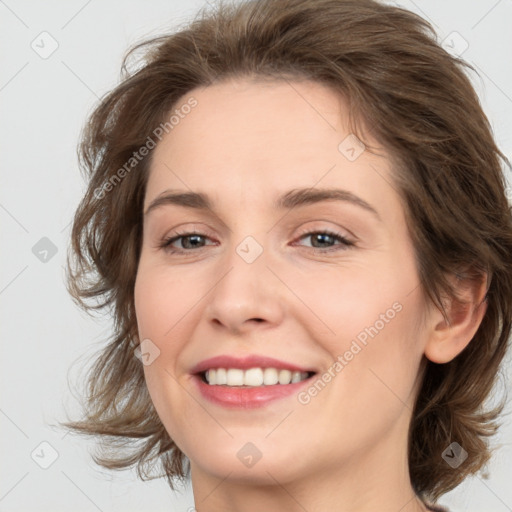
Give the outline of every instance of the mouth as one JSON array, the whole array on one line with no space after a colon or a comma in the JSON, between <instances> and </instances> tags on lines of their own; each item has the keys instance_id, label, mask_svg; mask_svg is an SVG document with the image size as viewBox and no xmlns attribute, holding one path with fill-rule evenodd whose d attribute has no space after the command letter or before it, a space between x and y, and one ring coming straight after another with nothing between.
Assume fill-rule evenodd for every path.
<instances>
[{"instance_id":1,"label":"mouth","mask_svg":"<svg viewBox=\"0 0 512 512\"><path fill-rule=\"evenodd\" d=\"M285 386L302 382L314 376L317 372L309 371L292 371L287 369L268 367L264 368L258 367L248 369L230 368L212 368L195 374L200 378L202 382L209 386L221 386L233 388L252 388L272 386Z\"/></svg>"},{"instance_id":2,"label":"mouth","mask_svg":"<svg viewBox=\"0 0 512 512\"><path fill-rule=\"evenodd\" d=\"M192 376L198 391L203 398L217 405L227 408L239 408L243 410L265 406L273 401L292 397L304 387L311 383L311 379L319 372L315 369L299 366L293 363L266 356L254 354L241 357L226 354L203 360L190 370Z\"/></svg>"},{"instance_id":3,"label":"mouth","mask_svg":"<svg viewBox=\"0 0 512 512\"><path fill-rule=\"evenodd\" d=\"M214 368L193 375L195 383L200 394L203 398L223 408L245 410L264 407L272 402L288 398L292 398L306 386L310 385L317 372L302 372L271 368L250 368L246 370L234 368Z\"/></svg>"}]
</instances>

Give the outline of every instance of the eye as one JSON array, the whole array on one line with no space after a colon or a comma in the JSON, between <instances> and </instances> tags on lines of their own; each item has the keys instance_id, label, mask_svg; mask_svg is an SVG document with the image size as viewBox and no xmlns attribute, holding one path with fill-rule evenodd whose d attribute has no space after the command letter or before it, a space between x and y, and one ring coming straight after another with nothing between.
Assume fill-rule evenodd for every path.
<instances>
[{"instance_id":1,"label":"eye","mask_svg":"<svg viewBox=\"0 0 512 512\"><path fill-rule=\"evenodd\" d=\"M344 250L355 244L340 233L335 232L328 230L321 230L319 231L310 231L302 234L299 238L299 240L309 237L312 242L312 248L316 249L320 252L327 252L331 251ZM338 248L336 245L332 245L335 241L339 241Z\"/></svg>"},{"instance_id":2,"label":"eye","mask_svg":"<svg viewBox=\"0 0 512 512\"><path fill-rule=\"evenodd\" d=\"M171 237L164 238L160 244L159 247L167 252L171 253L184 252L190 252L190 250L205 247L201 243L201 239L208 238L207 236L201 233L197 232L186 232L182 233L176 233ZM182 241L181 242L182 247L174 247L173 244L178 241Z\"/></svg>"},{"instance_id":3,"label":"eye","mask_svg":"<svg viewBox=\"0 0 512 512\"><path fill-rule=\"evenodd\" d=\"M355 244L340 233L335 232L328 230L322 230L318 231L311 231L303 233L298 239L299 240L310 238L312 243L311 248L319 252L328 252L340 250L345 250ZM171 237L164 238L159 245L160 248L169 253L179 253L192 252L196 249L202 249L206 245L203 241L210 238L206 235L199 232L185 232L181 233L176 233ZM179 241L182 247L176 247L172 244Z\"/></svg>"}]
</instances>

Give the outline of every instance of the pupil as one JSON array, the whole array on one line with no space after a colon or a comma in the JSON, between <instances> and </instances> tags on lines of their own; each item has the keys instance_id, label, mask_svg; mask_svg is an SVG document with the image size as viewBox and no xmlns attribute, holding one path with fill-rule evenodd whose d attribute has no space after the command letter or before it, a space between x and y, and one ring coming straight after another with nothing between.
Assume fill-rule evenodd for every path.
<instances>
[{"instance_id":1,"label":"pupil","mask_svg":"<svg viewBox=\"0 0 512 512\"><path fill-rule=\"evenodd\" d=\"M190 235L184 239L186 241L184 245L186 246L192 239L195 239L196 243L197 242L199 238L199 242L201 237L198 235ZM197 246L197 244L193 243L190 245L193 247Z\"/></svg>"},{"instance_id":2,"label":"pupil","mask_svg":"<svg viewBox=\"0 0 512 512\"><path fill-rule=\"evenodd\" d=\"M320 243L328 243L329 241L330 240L325 241L325 238L331 239L331 235L325 234L317 234L315 238L314 236L314 240L316 240L320 239ZM323 238L323 242L322 240Z\"/></svg>"}]
</instances>

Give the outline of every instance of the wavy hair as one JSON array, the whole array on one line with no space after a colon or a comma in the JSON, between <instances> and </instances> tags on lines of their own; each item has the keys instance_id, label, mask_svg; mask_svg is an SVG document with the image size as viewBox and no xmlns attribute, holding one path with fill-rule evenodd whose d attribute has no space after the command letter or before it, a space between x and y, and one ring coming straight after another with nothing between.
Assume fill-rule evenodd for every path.
<instances>
[{"instance_id":1,"label":"wavy hair","mask_svg":"<svg viewBox=\"0 0 512 512\"><path fill-rule=\"evenodd\" d=\"M167 433L154 408L145 384L142 365L132 352L139 342L134 305L134 286L142 242L142 209L152 152L140 150L154 138L157 126L169 127L168 115L197 88L232 78L254 77L264 80L310 79L332 88L349 101L353 131L364 141L363 123L392 156L395 163L393 177L405 211L423 293L446 315L442 297L458 298L449 276L471 280L488 274L487 311L472 341L456 358L443 365L424 360L423 375L409 431L408 450L410 477L414 489L423 499L436 500L486 464L492 455L488 440L497 430L504 403L487 407L510 338L512 315L512 220L502 163L509 163L494 141L492 130L466 72L476 70L441 47L430 24L409 11L372 0L252 0L202 9L190 23L177 31L139 43L124 56L120 84L101 99L84 126L77 155L88 187L75 213L67 262L67 289L77 304L86 311L109 310L113 320L113 332L89 369L83 399L84 419L62 423L73 431L100 437L104 448L94 460L105 467L118 469L135 466L141 479L166 476L171 487L176 479L188 476L188 461ZM469 453L466 461L454 471L441 456L454 439Z\"/></svg>"}]
</instances>

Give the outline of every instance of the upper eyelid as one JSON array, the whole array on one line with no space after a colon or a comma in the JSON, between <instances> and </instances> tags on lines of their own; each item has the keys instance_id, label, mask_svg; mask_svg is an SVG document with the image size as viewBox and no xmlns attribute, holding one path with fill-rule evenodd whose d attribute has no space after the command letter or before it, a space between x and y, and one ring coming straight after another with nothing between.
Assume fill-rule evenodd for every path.
<instances>
[{"instance_id":1,"label":"upper eyelid","mask_svg":"<svg viewBox=\"0 0 512 512\"><path fill-rule=\"evenodd\" d=\"M194 234L195 230L198 234L216 237L211 233L215 230L206 225L202 221L193 222L183 223L172 229L181 231L185 234ZM341 231L346 232L347 236L357 240L358 238L353 232L344 226L330 227L320 226L322 227L310 227L304 228L304 231L300 228L303 233L322 231ZM301 223L335 223L335 221L331 219L320 219L309 220L307 219L299 219ZM197 228L193 227L182 228L183 225L190 226L200 225L201 227ZM276 224L274 224L267 232L273 230ZM285 223L285 229L288 230L288 228ZM231 233L231 228L227 230ZM169 235L170 237L175 235Z\"/></svg>"},{"instance_id":2,"label":"upper eyelid","mask_svg":"<svg viewBox=\"0 0 512 512\"><path fill-rule=\"evenodd\" d=\"M345 228L319 227L310 227L299 230L301 231L293 237L296 238L311 234L329 232L333 235L356 240L359 239L352 232ZM174 228L179 231L161 237L165 239L184 237L191 235L198 235L210 238L216 238L208 229L202 228L197 229L193 228L184 228Z\"/></svg>"}]
</instances>

